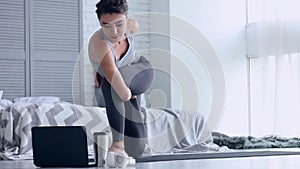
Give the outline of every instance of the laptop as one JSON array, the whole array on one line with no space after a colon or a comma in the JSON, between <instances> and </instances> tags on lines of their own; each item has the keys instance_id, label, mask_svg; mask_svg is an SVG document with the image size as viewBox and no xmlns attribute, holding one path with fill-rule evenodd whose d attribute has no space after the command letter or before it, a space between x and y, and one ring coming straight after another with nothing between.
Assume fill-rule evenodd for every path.
<instances>
[{"instance_id":1,"label":"laptop","mask_svg":"<svg viewBox=\"0 0 300 169\"><path fill-rule=\"evenodd\" d=\"M87 135L84 127L80 126L44 126L40 127L32 127L32 137L33 159L34 164L38 167L92 167L96 166L95 160L89 159L88 152Z\"/></svg>"}]
</instances>

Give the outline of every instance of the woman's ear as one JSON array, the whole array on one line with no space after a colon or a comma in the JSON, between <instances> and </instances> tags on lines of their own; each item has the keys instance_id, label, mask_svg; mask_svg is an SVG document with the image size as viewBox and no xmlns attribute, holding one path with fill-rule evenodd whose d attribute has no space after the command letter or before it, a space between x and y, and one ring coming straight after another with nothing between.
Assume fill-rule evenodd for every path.
<instances>
[{"instance_id":1,"label":"woman's ear","mask_svg":"<svg viewBox=\"0 0 300 169\"><path fill-rule=\"evenodd\" d=\"M98 21L100 25L101 26L102 26L101 19L98 19Z\"/></svg>"}]
</instances>

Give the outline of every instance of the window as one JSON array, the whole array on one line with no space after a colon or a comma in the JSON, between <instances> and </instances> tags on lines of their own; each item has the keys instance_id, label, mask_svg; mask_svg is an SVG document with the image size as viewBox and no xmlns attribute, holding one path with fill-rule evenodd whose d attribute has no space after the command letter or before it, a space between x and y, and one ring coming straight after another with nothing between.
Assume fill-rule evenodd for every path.
<instances>
[{"instance_id":1,"label":"window","mask_svg":"<svg viewBox=\"0 0 300 169\"><path fill-rule=\"evenodd\" d=\"M296 0L249 0L249 23L246 28L247 30L247 53L250 58L250 101L251 117L250 121L251 125L251 135L260 136L273 134L291 137L300 135L300 130L296 127L298 122L300 109L300 46L300 15L297 11L300 2Z\"/></svg>"}]
</instances>

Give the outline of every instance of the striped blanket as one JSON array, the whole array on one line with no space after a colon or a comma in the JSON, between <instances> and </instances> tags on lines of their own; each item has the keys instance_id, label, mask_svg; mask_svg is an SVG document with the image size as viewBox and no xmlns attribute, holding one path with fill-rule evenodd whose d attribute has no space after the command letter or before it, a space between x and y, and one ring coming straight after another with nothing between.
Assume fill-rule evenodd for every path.
<instances>
[{"instance_id":1,"label":"striped blanket","mask_svg":"<svg viewBox=\"0 0 300 169\"><path fill-rule=\"evenodd\" d=\"M79 105L72 104L64 102L61 102L53 104L24 104L14 105L9 107L1 112L0 117L0 122L1 126L0 131L0 140L1 138L0 147L0 156L3 160L14 155L32 155L31 130L32 126L85 126L89 132L88 135L91 136L90 134L95 131L102 131L108 129L108 121L105 113L105 109L96 107L86 107Z\"/></svg>"}]
</instances>

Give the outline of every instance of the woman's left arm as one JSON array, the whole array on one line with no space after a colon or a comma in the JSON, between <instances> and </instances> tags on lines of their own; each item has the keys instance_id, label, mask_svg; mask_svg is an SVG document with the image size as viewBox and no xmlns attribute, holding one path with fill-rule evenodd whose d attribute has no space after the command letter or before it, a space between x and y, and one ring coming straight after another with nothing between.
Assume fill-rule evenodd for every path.
<instances>
[{"instance_id":1,"label":"woman's left arm","mask_svg":"<svg viewBox=\"0 0 300 169\"><path fill-rule=\"evenodd\" d=\"M136 34L139 29L139 25L138 25L137 21L131 18L128 18L127 21L127 28L130 32L132 35L133 36Z\"/></svg>"}]
</instances>

